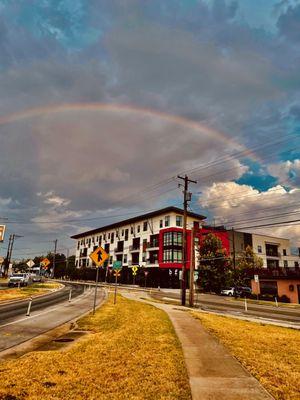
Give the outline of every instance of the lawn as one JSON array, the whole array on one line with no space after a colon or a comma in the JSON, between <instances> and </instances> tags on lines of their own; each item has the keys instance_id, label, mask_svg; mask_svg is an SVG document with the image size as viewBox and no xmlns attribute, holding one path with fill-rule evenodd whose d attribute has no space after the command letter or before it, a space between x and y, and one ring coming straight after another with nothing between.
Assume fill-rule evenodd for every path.
<instances>
[{"instance_id":1,"label":"lawn","mask_svg":"<svg viewBox=\"0 0 300 400\"><path fill-rule=\"evenodd\" d=\"M79 341L63 351L34 352L20 359L7 361L0 366L0 378L2 382L0 390L0 399L39 399L106 400L138 400L142 399L157 400L186 400L191 399L189 384L181 347L168 317L164 312L150 305L132 301L119 296L117 303L114 307L111 299L101 308L96 312L95 316L90 315L79 320L79 329L84 330L89 330L90 334L86 335Z\"/></svg>"},{"instance_id":2,"label":"lawn","mask_svg":"<svg viewBox=\"0 0 300 400\"><path fill-rule=\"evenodd\" d=\"M50 291L59 288L61 285L57 283L34 283L36 284L29 285L29 286L18 289L19 288L14 288L4 289L0 290L0 302L3 301L22 299L32 296L40 295L41 294L45 294Z\"/></svg>"},{"instance_id":3,"label":"lawn","mask_svg":"<svg viewBox=\"0 0 300 400\"><path fill-rule=\"evenodd\" d=\"M194 316L199 319L205 328L219 339L242 364L245 368L249 370L276 399L285 400L299 400L300 396L300 331L296 330L234 319L234 318L219 316L212 314L193 312Z\"/></svg>"}]
</instances>

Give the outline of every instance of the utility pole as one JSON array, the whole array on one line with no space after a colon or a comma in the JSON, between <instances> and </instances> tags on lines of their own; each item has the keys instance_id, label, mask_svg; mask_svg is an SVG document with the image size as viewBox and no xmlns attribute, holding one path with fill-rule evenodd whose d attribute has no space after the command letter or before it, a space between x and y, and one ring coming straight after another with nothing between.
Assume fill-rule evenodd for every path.
<instances>
[{"instance_id":1,"label":"utility pole","mask_svg":"<svg viewBox=\"0 0 300 400\"><path fill-rule=\"evenodd\" d=\"M195 230L196 229L192 228L191 233L191 246L190 265L190 278L189 283L190 281L189 300L189 305L190 307L194 307L194 281L195 261L195 245L194 247L195 239Z\"/></svg>"},{"instance_id":2,"label":"utility pole","mask_svg":"<svg viewBox=\"0 0 300 400\"><path fill-rule=\"evenodd\" d=\"M56 240L58 239L54 240L54 250L53 261L53 265L52 278L54 278L55 268L56 260L57 244L58 240Z\"/></svg>"},{"instance_id":3,"label":"utility pole","mask_svg":"<svg viewBox=\"0 0 300 400\"><path fill-rule=\"evenodd\" d=\"M184 208L183 234L182 257L182 268L181 291L181 303L184 307L186 303L186 273L187 253L187 248L186 244L187 242L186 238L187 224L187 210L188 202L191 201L191 194L188 190L189 183L197 183L197 181L191 180L189 179L187 175L183 176L185 177L178 176L178 178L184 181L184 190L183 192L184 196L184 200L183 204Z\"/></svg>"},{"instance_id":4,"label":"utility pole","mask_svg":"<svg viewBox=\"0 0 300 400\"><path fill-rule=\"evenodd\" d=\"M5 263L5 267L6 273L8 272L10 263L11 261L13 248L15 239L17 238L21 238L22 237L21 235L11 234L9 238L9 242L7 252Z\"/></svg>"},{"instance_id":5,"label":"utility pole","mask_svg":"<svg viewBox=\"0 0 300 400\"><path fill-rule=\"evenodd\" d=\"M234 278L234 295L236 298L236 259L235 242L235 234L233 226L232 229L232 240L233 256L233 262Z\"/></svg>"},{"instance_id":6,"label":"utility pole","mask_svg":"<svg viewBox=\"0 0 300 400\"><path fill-rule=\"evenodd\" d=\"M4 270L5 277L9 268L10 258L11 249L12 235L9 236L9 241L7 250L7 254L5 260L5 272Z\"/></svg>"}]
</instances>

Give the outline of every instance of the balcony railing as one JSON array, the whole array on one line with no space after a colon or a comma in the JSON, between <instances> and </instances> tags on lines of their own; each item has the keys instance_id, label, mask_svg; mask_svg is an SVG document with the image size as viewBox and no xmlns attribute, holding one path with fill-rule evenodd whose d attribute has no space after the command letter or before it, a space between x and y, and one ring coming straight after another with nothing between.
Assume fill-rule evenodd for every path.
<instances>
[{"instance_id":1,"label":"balcony railing","mask_svg":"<svg viewBox=\"0 0 300 400\"><path fill-rule=\"evenodd\" d=\"M147 242L147 246L148 250L150 248L158 248L159 246L159 242L157 241L153 241L151 242Z\"/></svg>"},{"instance_id":2,"label":"balcony railing","mask_svg":"<svg viewBox=\"0 0 300 400\"><path fill-rule=\"evenodd\" d=\"M280 253L275 251L268 251L267 249L266 254L266 256L270 257L274 257L278 258L280 257Z\"/></svg>"},{"instance_id":3,"label":"balcony railing","mask_svg":"<svg viewBox=\"0 0 300 400\"><path fill-rule=\"evenodd\" d=\"M136 251L140 251L140 246L138 245L133 245L129 246L129 251L131 252Z\"/></svg>"},{"instance_id":4,"label":"balcony railing","mask_svg":"<svg viewBox=\"0 0 300 400\"><path fill-rule=\"evenodd\" d=\"M116 247L115 249L114 247L114 252L117 253L123 253L124 249Z\"/></svg>"}]
</instances>

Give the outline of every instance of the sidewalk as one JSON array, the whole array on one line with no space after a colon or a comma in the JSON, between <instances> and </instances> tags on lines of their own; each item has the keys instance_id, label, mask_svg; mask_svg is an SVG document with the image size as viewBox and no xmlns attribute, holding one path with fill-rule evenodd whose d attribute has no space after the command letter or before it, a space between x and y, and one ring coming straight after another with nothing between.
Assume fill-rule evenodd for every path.
<instances>
[{"instance_id":1,"label":"sidewalk","mask_svg":"<svg viewBox=\"0 0 300 400\"><path fill-rule=\"evenodd\" d=\"M169 315L182 346L189 377L193 400L269 400L274 399L265 390L256 379L249 374L234 357L230 355L226 349L213 337L203 328L201 324L188 313L184 307L150 302L140 299L143 294L124 293L123 295L128 298L134 300L143 301L163 310Z\"/></svg>"}]
</instances>

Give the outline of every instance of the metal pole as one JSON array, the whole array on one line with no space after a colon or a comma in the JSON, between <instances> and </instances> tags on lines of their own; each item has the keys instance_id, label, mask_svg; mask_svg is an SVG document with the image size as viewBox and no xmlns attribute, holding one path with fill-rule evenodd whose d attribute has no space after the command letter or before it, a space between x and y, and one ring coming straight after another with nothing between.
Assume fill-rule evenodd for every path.
<instances>
[{"instance_id":1,"label":"metal pole","mask_svg":"<svg viewBox=\"0 0 300 400\"><path fill-rule=\"evenodd\" d=\"M194 230L192 227L191 234L191 246L190 265L190 280L189 299L189 305L190 307L194 307L194 278L195 262L195 258L194 239Z\"/></svg>"},{"instance_id":2,"label":"metal pole","mask_svg":"<svg viewBox=\"0 0 300 400\"><path fill-rule=\"evenodd\" d=\"M99 267L97 267L96 270L96 282L95 286L94 299L93 310L93 314L95 314L96 305L97 291L98 283L99 271Z\"/></svg>"},{"instance_id":3,"label":"metal pole","mask_svg":"<svg viewBox=\"0 0 300 400\"><path fill-rule=\"evenodd\" d=\"M117 284L118 274L118 270L115 270L115 282L114 297L114 304L116 304L117 292Z\"/></svg>"}]
</instances>

